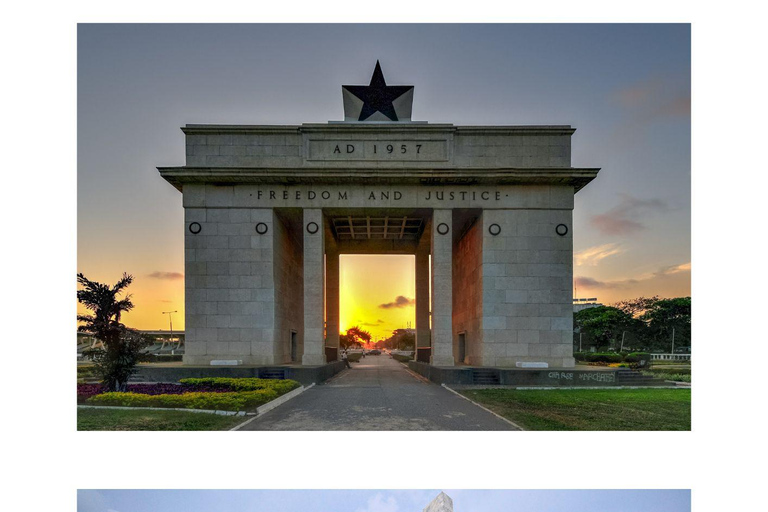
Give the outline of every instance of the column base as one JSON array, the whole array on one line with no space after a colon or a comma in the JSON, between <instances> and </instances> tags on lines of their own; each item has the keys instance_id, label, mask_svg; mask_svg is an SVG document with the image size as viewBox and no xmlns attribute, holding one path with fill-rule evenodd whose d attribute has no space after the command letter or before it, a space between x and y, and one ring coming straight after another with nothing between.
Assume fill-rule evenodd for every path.
<instances>
[{"instance_id":1,"label":"column base","mask_svg":"<svg viewBox=\"0 0 768 512\"><path fill-rule=\"evenodd\" d=\"M326 346L325 348L325 352L326 362L330 362L338 360L338 347Z\"/></svg>"},{"instance_id":2,"label":"column base","mask_svg":"<svg viewBox=\"0 0 768 512\"><path fill-rule=\"evenodd\" d=\"M304 366L314 366L323 365L326 363L325 359L323 355L303 355L301 365Z\"/></svg>"},{"instance_id":3,"label":"column base","mask_svg":"<svg viewBox=\"0 0 768 512\"><path fill-rule=\"evenodd\" d=\"M433 356L431 363L434 366L455 366L455 362L453 356Z\"/></svg>"}]
</instances>

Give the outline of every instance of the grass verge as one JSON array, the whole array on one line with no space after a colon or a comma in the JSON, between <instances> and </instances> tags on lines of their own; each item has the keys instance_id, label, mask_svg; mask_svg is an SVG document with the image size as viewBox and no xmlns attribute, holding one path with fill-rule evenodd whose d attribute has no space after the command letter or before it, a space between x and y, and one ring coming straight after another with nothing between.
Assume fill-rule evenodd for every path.
<instances>
[{"instance_id":1,"label":"grass verge","mask_svg":"<svg viewBox=\"0 0 768 512\"><path fill-rule=\"evenodd\" d=\"M690 389L628 389L606 390L533 390L482 389L478 390L460 390L462 394L529 430L663 430L691 430L691 398Z\"/></svg>"},{"instance_id":2,"label":"grass verge","mask_svg":"<svg viewBox=\"0 0 768 512\"><path fill-rule=\"evenodd\" d=\"M198 413L179 411L161 411L137 409L133 410L98 409L77 409L77 431L178 431L182 430L193 431L227 430L247 419L241 416L226 416L204 413Z\"/></svg>"}]
</instances>

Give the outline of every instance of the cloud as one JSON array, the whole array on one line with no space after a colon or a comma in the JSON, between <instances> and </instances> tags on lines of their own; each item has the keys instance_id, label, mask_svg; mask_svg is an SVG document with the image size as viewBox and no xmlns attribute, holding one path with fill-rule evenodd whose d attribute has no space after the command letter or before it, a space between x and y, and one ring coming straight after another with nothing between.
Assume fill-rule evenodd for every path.
<instances>
[{"instance_id":1,"label":"cloud","mask_svg":"<svg viewBox=\"0 0 768 512\"><path fill-rule=\"evenodd\" d=\"M671 100L659 109L659 114L685 116L691 116L691 95L683 95L685 96L680 96Z\"/></svg>"},{"instance_id":2,"label":"cloud","mask_svg":"<svg viewBox=\"0 0 768 512\"><path fill-rule=\"evenodd\" d=\"M574 279L574 287L592 290L625 288L643 282L655 279L662 279L672 275L691 271L691 262L676 265L663 267L654 272L643 274L637 277L620 280L604 281L589 277L583 276L576 276Z\"/></svg>"},{"instance_id":3,"label":"cloud","mask_svg":"<svg viewBox=\"0 0 768 512\"><path fill-rule=\"evenodd\" d=\"M590 222L593 226L604 234L611 235L625 235L646 229L646 226L640 222L642 216L652 213L663 212L668 210L667 204L663 201L659 199L638 199L626 194L620 194L621 198L619 204L602 214L595 215L591 217Z\"/></svg>"},{"instance_id":4,"label":"cloud","mask_svg":"<svg viewBox=\"0 0 768 512\"><path fill-rule=\"evenodd\" d=\"M601 281L594 278L582 276L576 276L574 279L574 288L598 289L602 289L615 288L620 287L620 282Z\"/></svg>"},{"instance_id":5,"label":"cloud","mask_svg":"<svg viewBox=\"0 0 768 512\"><path fill-rule=\"evenodd\" d=\"M184 275L178 272L170 272L156 271L151 273L148 277L156 279L170 280L174 280L183 279Z\"/></svg>"},{"instance_id":6,"label":"cloud","mask_svg":"<svg viewBox=\"0 0 768 512\"><path fill-rule=\"evenodd\" d=\"M381 304L378 307L383 309L400 308L410 307L415 305L415 299L410 299L404 296L397 296L394 302L392 302Z\"/></svg>"},{"instance_id":7,"label":"cloud","mask_svg":"<svg viewBox=\"0 0 768 512\"><path fill-rule=\"evenodd\" d=\"M613 96L613 100L628 109L642 110L641 117L647 121L655 118L668 117L690 117L691 111L691 96L688 90L683 91L671 85L669 81L656 77L632 85L616 91Z\"/></svg>"},{"instance_id":8,"label":"cloud","mask_svg":"<svg viewBox=\"0 0 768 512\"><path fill-rule=\"evenodd\" d=\"M626 251L617 244L610 243L602 245L591 247L578 252L574 254L575 264L578 266L595 266L602 260L608 257L623 253Z\"/></svg>"},{"instance_id":9,"label":"cloud","mask_svg":"<svg viewBox=\"0 0 768 512\"><path fill-rule=\"evenodd\" d=\"M393 496L390 496L385 499L381 493L377 493L376 495L368 499L366 508L358 508L356 512L397 512L399 508L397 501Z\"/></svg>"},{"instance_id":10,"label":"cloud","mask_svg":"<svg viewBox=\"0 0 768 512\"><path fill-rule=\"evenodd\" d=\"M636 107L641 106L651 98L654 92L658 91L660 85L658 80L652 80L650 81L640 82L628 87L618 90L615 94L615 99L621 104L626 107Z\"/></svg>"},{"instance_id":11,"label":"cloud","mask_svg":"<svg viewBox=\"0 0 768 512\"><path fill-rule=\"evenodd\" d=\"M360 322L360 325L370 327L375 327L379 326L385 322L381 319L378 319L374 322Z\"/></svg>"},{"instance_id":12,"label":"cloud","mask_svg":"<svg viewBox=\"0 0 768 512\"><path fill-rule=\"evenodd\" d=\"M663 267L657 271L649 275L642 277L648 279L656 277L663 277L684 272L691 272L691 262L683 264Z\"/></svg>"}]
</instances>

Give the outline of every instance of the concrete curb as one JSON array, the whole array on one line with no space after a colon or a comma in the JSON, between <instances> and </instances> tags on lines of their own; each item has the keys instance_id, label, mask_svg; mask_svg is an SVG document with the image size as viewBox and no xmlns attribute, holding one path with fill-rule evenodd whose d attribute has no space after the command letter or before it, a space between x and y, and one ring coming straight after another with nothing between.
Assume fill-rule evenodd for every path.
<instances>
[{"instance_id":1,"label":"concrete curb","mask_svg":"<svg viewBox=\"0 0 768 512\"><path fill-rule=\"evenodd\" d=\"M681 387L676 385L660 386L503 386L499 385L489 386L483 386L477 385L473 386L468 385L464 386L458 386L457 389L475 390L486 389L529 390L610 390L633 389L677 389Z\"/></svg>"},{"instance_id":2,"label":"concrete curb","mask_svg":"<svg viewBox=\"0 0 768 512\"><path fill-rule=\"evenodd\" d=\"M406 371L417 380L423 383L429 384L433 383L430 380L423 376L409 369L406 364L400 363L404 366Z\"/></svg>"},{"instance_id":3,"label":"concrete curb","mask_svg":"<svg viewBox=\"0 0 768 512\"><path fill-rule=\"evenodd\" d=\"M228 430L235 431L239 430L246 425L250 423L262 415L281 405L304 392L305 391L315 386L315 384L313 383L308 386L303 386L283 395L272 401L257 408L255 415L243 422Z\"/></svg>"},{"instance_id":4,"label":"concrete curb","mask_svg":"<svg viewBox=\"0 0 768 512\"><path fill-rule=\"evenodd\" d=\"M77 408L90 409L104 409L127 410L143 410L166 411L177 411L212 414L231 416L238 416L255 415L256 413L250 413L243 411L204 410L202 409L172 408L150 407L136 407L114 406L102 406L82 405L78 405Z\"/></svg>"},{"instance_id":5,"label":"concrete curb","mask_svg":"<svg viewBox=\"0 0 768 512\"><path fill-rule=\"evenodd\" d=\"M454 394L468 401L476 406L493 415L512 426L517 430L522 431L526 430L519 425L504 417L476 402L447 386L446 384L441 384L441 386L449 391Z\"/></svg>"}]
</instances>

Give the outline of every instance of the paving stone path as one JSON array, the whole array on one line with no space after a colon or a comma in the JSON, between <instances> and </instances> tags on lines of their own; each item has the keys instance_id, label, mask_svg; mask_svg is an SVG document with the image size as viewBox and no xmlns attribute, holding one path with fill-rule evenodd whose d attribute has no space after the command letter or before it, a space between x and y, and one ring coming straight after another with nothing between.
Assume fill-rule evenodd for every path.
<instances>
[{"instance_id":1,"label":"paving stone path","mask_svg":"<svg viewBox=\"0 0 768 512\"><path fill-rule=\"evenodd\" d=\"M412 373L404 365L383 354L379 356L368 356L323 384L317 385L295 398L245 425L242 430L515 430L510 424L436 384L428 382Z\"/></svg>"}]
</instances>

